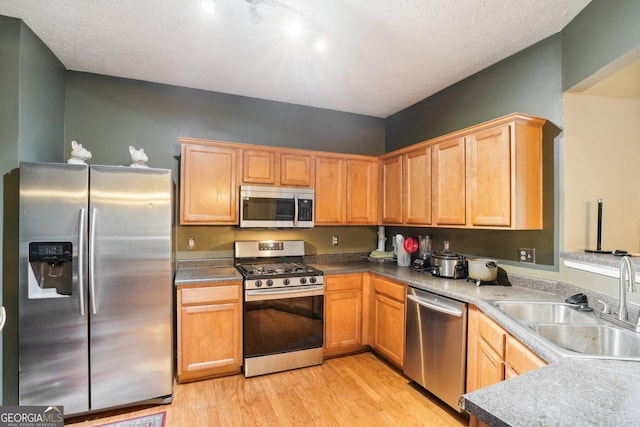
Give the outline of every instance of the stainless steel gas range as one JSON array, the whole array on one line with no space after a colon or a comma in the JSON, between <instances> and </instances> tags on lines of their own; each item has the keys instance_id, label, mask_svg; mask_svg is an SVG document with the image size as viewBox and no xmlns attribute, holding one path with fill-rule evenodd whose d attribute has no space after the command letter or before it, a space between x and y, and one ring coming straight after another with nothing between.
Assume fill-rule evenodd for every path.
<instances>
[{"instance_id":1,"label":"stainless steel gas range","mask_svg":"<svg viewBox=\"0 0 640 427\"><path fill-rule=\"evenodd\" d=\"M244 331L244 374L248 377L321 364L323 360L324 277L322 272L303 262L304 242L299 240L275 241L235 241L235 266L244 278Z\"/></svg>"}]
</instances>

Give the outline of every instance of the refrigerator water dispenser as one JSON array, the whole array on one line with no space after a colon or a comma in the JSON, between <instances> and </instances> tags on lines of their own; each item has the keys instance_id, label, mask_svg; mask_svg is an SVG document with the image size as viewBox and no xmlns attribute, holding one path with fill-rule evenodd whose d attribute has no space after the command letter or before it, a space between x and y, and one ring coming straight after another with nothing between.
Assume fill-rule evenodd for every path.
<instances>
[{"instance_id":1,"label":"refrigerator water dispenser","mask_svg":"<svg viewBox=\"0 0 640 427\"><path fill-rule=\"evenodd\" d=\"M29 242L29 262L30 268L29 274L28 299L34 299L67 297L72 294L72 242Z\"/></svg>"}]
</instances>

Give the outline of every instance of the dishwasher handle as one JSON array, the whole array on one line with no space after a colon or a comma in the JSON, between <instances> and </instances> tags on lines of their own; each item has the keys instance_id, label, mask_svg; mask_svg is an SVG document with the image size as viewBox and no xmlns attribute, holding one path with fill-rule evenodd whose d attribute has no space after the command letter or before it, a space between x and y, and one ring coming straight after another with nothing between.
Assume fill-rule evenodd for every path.
<instances>
[{"instance_id":1,"label":"dishwasher handle","mask_svg":"<svg viewBox=\"0 0 640 427\"><path fill-rule=\"evenodd\" d=\"M419 305L438 312L458 317L463 317L463 311L456 308L440 304L435 301L431 301L412 295L408 294L407 299Z\"/></svg>"}]
</instances>

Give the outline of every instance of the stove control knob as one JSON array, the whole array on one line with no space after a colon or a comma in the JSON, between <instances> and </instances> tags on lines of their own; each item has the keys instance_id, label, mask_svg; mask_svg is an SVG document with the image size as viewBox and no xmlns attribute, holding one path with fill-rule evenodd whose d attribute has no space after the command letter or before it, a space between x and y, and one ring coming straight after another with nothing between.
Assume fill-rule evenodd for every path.
<instances>
[{"instance_id":1,"label":"stove control knob","mask_svg":"<svg viewBox=\"0 0 640 427\"><path fill-rule=\"evenodd\" d=\"M266 281L266 285L269 287L273 285L273 280L269 279Z\"/></svg>"},{"instance_id":2,"label":"stove control knob","mask_svg":"<svg viewBox=\"0 0 640 427\"><path fill-rule=\"evenodd\" d=\"M262 281L260 280L256 280L255 285L255 286L259 288L260 287L262 286Z\"/></svg>"},{"instance_id":3,"label":"stove control knob","mask_svg":"<svg viewBox=\"0 0 640 427\"><path fill-rule=\"evenodd\" d=\"M300 282L301 284L305 284L307 280L305 279L307 278L302 277L301 279L300 277Z\"/></svg>"},{"instance_id":4,"label":"stove control knob","mask_svg":"<svg viewBox=\"0 0 640 427\"><path fill-rule=\"evenodd\" d=\"M309 279L310 283L315 284L317 280L316 281L316 277L312 277Z\"/></svg>"},{"instance_id":5,"label":"stove control knob","mask_svg":"<svg viewBox=\"0 0 640 427\"><path fill-rule=\"evenodd\" d=\"M284 285L288 285L290 284L290 280L287 278L286 277L283 281Z\"/></svg>"}]
</instances>

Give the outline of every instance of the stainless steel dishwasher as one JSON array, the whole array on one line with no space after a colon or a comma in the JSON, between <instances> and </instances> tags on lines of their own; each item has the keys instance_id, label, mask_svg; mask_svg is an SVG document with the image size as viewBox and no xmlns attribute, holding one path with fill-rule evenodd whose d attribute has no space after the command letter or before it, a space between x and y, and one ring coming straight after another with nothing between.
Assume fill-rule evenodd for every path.
<instances>
[{"instance_id":1,"label":"stainless steel dishwasher","mask_svg":"<svg viewBox=\"0 0 640 427\"><path fill-rule=\"evenodd\" d=\"M458 405L458 397L465 392L467 317L467 304L411 287L407 287L404 374L422 386L457 411L462 411Z\"/></svg>"}]
</instances>

